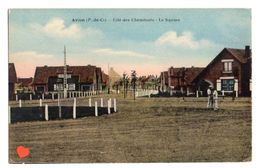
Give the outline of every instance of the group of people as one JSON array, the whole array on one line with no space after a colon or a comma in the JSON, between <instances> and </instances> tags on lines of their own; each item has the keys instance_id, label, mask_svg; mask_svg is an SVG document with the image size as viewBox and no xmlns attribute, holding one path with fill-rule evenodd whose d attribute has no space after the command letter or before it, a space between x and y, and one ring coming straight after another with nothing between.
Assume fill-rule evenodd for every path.
<instances>
[{"instance_id":1,"label":"group of people","mask_svg":"<svg viewBox=\"0 0 260 168\"><path fill-rule=\"evenodd\" d=\"M216 89L212 89L214 88L211 86L209 86L209 88L207 90L208 99L207 108L210 108L216 110L218 109L218 93Z\"/></svg>"}]
</instances>

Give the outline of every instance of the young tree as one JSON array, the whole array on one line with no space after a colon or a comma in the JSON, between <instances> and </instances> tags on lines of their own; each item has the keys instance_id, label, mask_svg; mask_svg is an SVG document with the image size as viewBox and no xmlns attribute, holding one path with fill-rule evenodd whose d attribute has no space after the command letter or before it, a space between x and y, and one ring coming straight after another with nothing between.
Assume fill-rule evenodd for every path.
<instances>
[{"instance_id":1,"label":"young tree","mask_svg":"<svg viewBox=\"0 0 260 168\"><path fill-rule=\"evenodd\" d=\"M132 70L131 77L131 83L133 88L134 96L134 101L135 99L135 91L136 87L137 75L135 70Z\"/></svg>"},{"instance_id":2,"label":"young tree","mask_svg":"<svg viewBox=\"0 0 260 168\"><path fill-rule=\"evenodd\" d=\"M124 94L124 98L126 98L126 80L127 76L125 72L123 74L123 86Z\"/></svg>"}]
</instances>

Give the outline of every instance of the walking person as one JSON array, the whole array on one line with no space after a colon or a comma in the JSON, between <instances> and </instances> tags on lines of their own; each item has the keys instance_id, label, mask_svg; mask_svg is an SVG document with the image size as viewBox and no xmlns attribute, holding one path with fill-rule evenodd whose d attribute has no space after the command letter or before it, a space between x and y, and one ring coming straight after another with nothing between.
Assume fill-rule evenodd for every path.
<instances>
[{"instance_id":1,"label":"walking person","mask_svg":"<svg viewBox=\"0 0 260 168\"><path fill-rule=\"evenodd\" d=\"M214 110L218 110L218 94L217 90L214 89L213 94L213 106Z\"/></svg>"},{"instance_id":2,"label":"walking person","mask_svg":"<svg viewBox=\"0 0 260 168\"><path fill-rule=\"evenodd\" d=\"M208 86L210 87L207 89L208 100L207 104L207 108L212 108L213 106L213 99L212 86Z\"/></svg>"}]
</instances>

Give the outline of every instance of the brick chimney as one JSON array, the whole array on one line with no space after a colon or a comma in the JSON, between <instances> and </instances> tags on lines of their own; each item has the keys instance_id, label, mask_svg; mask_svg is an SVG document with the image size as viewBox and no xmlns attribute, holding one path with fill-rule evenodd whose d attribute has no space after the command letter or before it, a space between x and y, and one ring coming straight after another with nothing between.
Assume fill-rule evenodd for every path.
<instances>
[{"instance_id":1,"label":"brick chimney","mask_svg":"<svg viewBox=\"0 0 260 168\"><path fill-rule=\"evenodd\" d=\"M250 46L245 46L245 58L249 58L251 55L251 51Z\"/></svg>"}]
</instances>

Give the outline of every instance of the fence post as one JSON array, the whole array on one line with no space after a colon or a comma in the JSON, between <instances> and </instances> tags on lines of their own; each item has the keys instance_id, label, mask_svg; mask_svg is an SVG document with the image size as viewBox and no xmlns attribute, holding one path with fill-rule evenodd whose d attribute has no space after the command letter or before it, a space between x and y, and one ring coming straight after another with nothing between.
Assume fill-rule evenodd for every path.
<instances>
[{"instance_id":1,"label":"fence post","mask_svg":"<svg viewBox=\"0 0 260 168\"><path fill-rule=\"evenodd\" d=\"M236 91L236 97L238 97L238 91Z\"/></svg>"},{"instance_id":2,"label":"fence post","mask_svg":"<svg viewBox=\"0 0 260 168\"><path fill-rule=\"evenodd\" d=\"M73 109L73 119L76 119L76 98L74 98Z\"/></svg>"},{"instance_id":3,"label":"fence post","mask_svg":"<svg viewBox=\"0 0 260 168\"><path fill-rule=\"evenodd\" d=\"M42 98L44 101L44 93L42 93Z\"/></svg>"},{"instance_id":4,"label":"fence post","mask_svg":"<svg viewBox=\"0 0 260 168\"><path fill-rule=\"evenodd\" d=\"M117 111L116 100L114 97L114 112L116 112Z\"/></svg>"},{"instance_id":5,"label":"fence post","mask_svg":"<svg viewBox=\"0 0 260 168\"><path fill-rule=\"evenodd\" d=\"M21 108L22 107L22 103L20 98L19 103L19 107Z\"/></svg>"},{"instance_id":6,"label":"fence post","mask_svg":"<svg viewBox=\"0 0 260 168\"><path fill-rule=\"evenodd\" d=\"M198 99L199 95L198 90L196 90L196 96Z\"/></svg>"},{"instance_id":7,"label":"fence post","mask_svg":"<svg viewBox=\"0 0 260 168\"><path fill-rule=\"evenodd\" d=\"M16 101L18 101L18 95L16 93Z\"/></svg>"},{"instance_id":8,"label":"fence post","mask_svg":"<svg viewBox=\"0 0 260 168\"><path fill-rule=\"evenodd\" d=\"M89 107L91 107L91 98L89 98Z\"/></svg>"},{"instance_id":9,"label":"fence post","mask_svg":"<svg viewBox=\"0 0 260 168\"><path fill-rule=\"evenodd\" d=\"M39 100L40 107L42 107L42 99Z\"/></svg>"},{"instance_id":10,"label":"fence post","mask_svg":"<svg viewBox=\"0 0 260 168\"><path fill-rule=\"evenodd\" d=\"M49 105L45 104L45 120L48 121L49 120L48 113L48 106Z\"/></svg>"},{"instance_id":11,"label":"fence post","mask_svg":"<svg viewBox=\"0 0 260 168\"><path fill-rule=\"evenodd\" d=\"M103 107L103 98L101 98L101 107Z\"/></svg>"},{"instance_id":12,"label":"fence post","mask_svg":"<svg viewBox=\"0 0 260 168\"><path fill-rule=\"evenodd\" d=\"M95 116L98 116L98 112L97 101L95 101Z\"/></svg>"},{"instance_id":13,"label":"fence post","mask_svg":"<svg viewBox=\"0 0 260 168\"><path fill-rule=\"evenodd\" d=\"M32 100L32 94L30 94L30 100Z\"/></svg>"},{"instance_id":14,"label":"fence post","mask_svg":"<svg viewBox=\"0 0 260 168\"><path fill-rule=\"evenodd\" d=\"M52 93L52 100L54 100L54 93Z\"/></svg>"},{"instance_id":15,"label":"fence post","mask_svg":"<svg viewBox=\"0 0 260 168\"><path fill-rule=\"evenodd\" d=\"M110 111L110 100L109 98L107 105L108 103L108 114L112 113Z\"/></svg>"},{"instance_id":16,"label":"fence post","mask_svg":"<svg viewBox=\"0 0 260 168\"><path fill-rule=\"evenodd\" d=\"M8 118L9 116L8 121L10 125L11 122L11 108L12 107L8 106Z\"/></svg>"}]
</instances>

